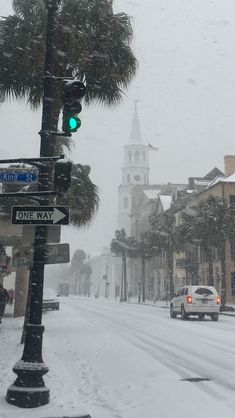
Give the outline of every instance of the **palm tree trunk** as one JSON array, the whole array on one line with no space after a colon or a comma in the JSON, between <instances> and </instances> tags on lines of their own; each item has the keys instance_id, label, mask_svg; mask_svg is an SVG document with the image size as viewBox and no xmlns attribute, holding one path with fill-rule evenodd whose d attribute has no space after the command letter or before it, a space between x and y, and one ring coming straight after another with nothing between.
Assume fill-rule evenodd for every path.
<instances>
[{"instance_id":1,"label":"palm tree trunk","mask_svg":"<svg viewBox=\"0 0 235 418\"><path fill-rule=\"evenodd\" d=\"M224 242L221 250L220 253L221 272L222 279L221 282L221 302L222 304L226 304L227 298L226 278L226 271L225 254L225 244Z\"/></svg>"},{"instance_id":2,"label":"palm tree trunk","mask_svg":"<svg viewBox=\"0 0 235 418\"><path fill-rule=\"evenodd\" d=\"M126 272L127 274L126 269L126 254L124 254L124 260L123 269L123 273L124 281L123 279L124 288L123 297L124 301L127 301L127 276Z\"/></svg>"},{"instance_id":3,"label":"palm tree trunk","mask_svg":"<svg viewBox=\"0 0 235 418\"><path fill-rule=\"evenodd\" d=\"M209 275L209 279L207 284L213 286L214 286L214 282L213 265L213 259L211 247L208 251L208 265Z\"/></svg>"},{"instance_id":4,"label":"palm tree trunk","mask_svg":"<svg viewBox=\"0 0 235 418\"><path fill-rule=\"evenodd\" d=\"M127 301L127 285L126 268L126 255L124 252L122 255L122 272L121 285L121 289L120 302L123 301Z\"/></svg>"},{"instance_id":5,"label":"palm tree trunk","mask_svg":"<svg viewBox=\"0 0 235 418\"><path fill-rule=\"evenodd\" d=\"M124 258L122 255L122 266L121 281L121 287L120 298L120 302L121 302L125 299L123 298L124 296L124 273L123 275L124 267Z\"/></svg>"},{"instance_id":6,"label":"palm tree trunk","mask_svg":"<svg viewBox=\"0 0 235 418\"><path fill-rule=\"evenodd\" d=\"M145 302L146 295L146 291L145 286L146 285L145 278L146 280L145 273L145 256L143 253L142 258L142 302Z\"/></svg>"},{"instance_id":7,"label":"palm tree trunk","mask_svg":"<svg viewBox=\"0 0 235 418\"><path fill-rule=\"evenodd\" d=\"M167 260L168 268L169 284L170 298L172 298L174 294L174 288L173 271L173 251L174 250L170 249L169 250L167 253Z\"/></svg>"}]
</instances>

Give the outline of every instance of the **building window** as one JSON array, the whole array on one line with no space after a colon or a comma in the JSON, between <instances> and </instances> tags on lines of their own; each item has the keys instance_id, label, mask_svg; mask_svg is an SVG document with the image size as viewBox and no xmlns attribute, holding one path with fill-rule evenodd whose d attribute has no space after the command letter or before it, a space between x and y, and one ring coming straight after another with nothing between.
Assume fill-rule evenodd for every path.
<instances>
[{"instance_id":1,"label":"building window","mask_svg":"<svg viewBox=\"0 0 235 418\"><path fill-rule=\"evenodd\" d=\"M134 180L138 182L139 182L141 178L140 175L134 175Z\"/></svg>"},{"instance_id":2,"label":"building window","mask_svg":"<svg viewBox=\"0 0 235 418\"><path fill-rule=\"evenodd\" d=\"M230 205L233 207L235 207L235 195L230 195Z\"/></svg>"},{"instance_id":3,"label":"building window","mask_svg":"<svg viewBox=\"0 0 235 418\"><path fill-rule=\"evenodd\" d=\"M232 294L234 297L235 293L235 272L231 272L231 288Z\"/></svg>"},{"instance_id":4,"label":"building window","mask_svg":"<svg viewBox=\"0 0 235 418\"><path fill-rule=\"evenodd\" d=\"M128 207L128 197L124 197L123 204L124 209L127 209Z\"/></svg>"},{"instance_id":5,"label":"building window","mask_svg":"<svg viewBox=\"0 0 235 418\"><path fill-rule=\"evenodd\" d=\"M233 242L231 242L231 260L235 261L235 241Z\"/></svg>"},{"instance_id":6,"label":"building window","mask_svg":"<svg viewBox=\"0 0 235 418\"><path fill-rule=\"evenodd\" d=\"M130 163L132 158L131 151L128 152L129 163Z\"/></svg>"},{"instance_id":7,"label":"building window","mask_svg":"<svg viewBox=\"0 0 235 418\"><path fill-rule=\"evenodd\" d=\"M140 155L139 151L135 151L135 161L138 162L139 161L139 157Z\"/></svg>"},{"instance_id":8,"label":"building window","mask_svg":"<svg viewBox=\"0 0 235 418\"><path fill-rule=\"evenodd\" d=\"M130 183L130 174L127 174L127 183Z\"/></svg>"},{"instance_id":9,"label":"building window","mask_svg":"<svg viewBox=\"0 0 235 418\"><path fill-rule=\"evenodd\" d=\"M147 153L143 152L143 162L146 162L146 154Z\"/></svg>"}]
</instances>

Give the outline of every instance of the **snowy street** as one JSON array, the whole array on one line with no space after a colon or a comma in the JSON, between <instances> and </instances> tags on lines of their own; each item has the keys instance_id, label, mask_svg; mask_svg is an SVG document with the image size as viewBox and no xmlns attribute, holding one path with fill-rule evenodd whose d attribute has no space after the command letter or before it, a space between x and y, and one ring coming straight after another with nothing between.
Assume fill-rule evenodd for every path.
<instances>
[{"instance_id":1,"label":"snowy street","mask_svg":"<svg viewBox=\"0 0 235 418\"><path fill-rule=\"evenodd\" d=\"M18 408L6 403L4 399L7 387L13 382L14 378L11 368L21 355L23 347L19 344L22 320L14 319L7 315L3 320L0 331L1 337L0 414L0 418L27 417L48 417L77 416L76 414L85 412L90 414L92 418L189 418L221 417L234 418L235 405L235 317L221 315L217 324L208 317L202 322L195 318L188 321L169 318L169 310L164 306L131 304L100 299L69 297L60 298L61 305L59 311L48 311L42 316L45 327L43 346L43 358L49 367L49 372L45 377L45 381L51 392L51 401L48 405L31 410ZM208 380L191 382L183 380L190 378L204 378Z\"/></svg>"}]
</instances>

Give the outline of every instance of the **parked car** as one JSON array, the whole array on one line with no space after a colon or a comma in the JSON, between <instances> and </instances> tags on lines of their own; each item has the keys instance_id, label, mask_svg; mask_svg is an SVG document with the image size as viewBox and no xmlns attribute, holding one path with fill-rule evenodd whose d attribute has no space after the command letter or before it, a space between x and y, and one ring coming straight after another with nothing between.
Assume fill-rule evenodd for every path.
<instances>
[{"instance_id":1,"label":"parked car","mask_svg":"<svg viewBox=\"0 0 235 418\"><path fill-rule=\"evenodd\" d=\"M186 286L181 288L178 292L173 298L170 303L170 314L171 318L176 318L179 313L183 320L188 319L189 316L194 315L198 316L202 320L206 315L210 316L213 321L217 321L219 317L219 314L221 302L221 298L218 293L216 289L212 286Z\"/></svg>"},{"instance_id":2,"label":"parked car","mask_svg":"<svg viewBox=\"0 0 235 418\"><path fill-rule=\"evenodd\" d=\"M60 303L54 290L54 289L49 288L45 288L43 294L43 305L42 309L45 310L59 310Z\"/></svg>"}]
</instances>

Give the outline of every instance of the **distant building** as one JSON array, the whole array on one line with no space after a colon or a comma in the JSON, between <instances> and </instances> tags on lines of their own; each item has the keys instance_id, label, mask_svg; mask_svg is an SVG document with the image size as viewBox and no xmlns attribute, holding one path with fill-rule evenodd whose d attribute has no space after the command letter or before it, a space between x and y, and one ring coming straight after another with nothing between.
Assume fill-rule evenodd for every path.
<instances>
[{"instance_id":1,"label":"distant building","mask_svg":"<svg viewBox=\"0 0 235 418\"><path fill-rule=\"evenodd\" d=\"M104 248L101 254L94 257L89 258L89 264L91 268L91 272L90 295L97 297L107 297L105 298L114 297L120 297L121 269L121 262L120 258L112 255L110 249L111 248Z\"/></svg>"}]
</instances>

